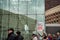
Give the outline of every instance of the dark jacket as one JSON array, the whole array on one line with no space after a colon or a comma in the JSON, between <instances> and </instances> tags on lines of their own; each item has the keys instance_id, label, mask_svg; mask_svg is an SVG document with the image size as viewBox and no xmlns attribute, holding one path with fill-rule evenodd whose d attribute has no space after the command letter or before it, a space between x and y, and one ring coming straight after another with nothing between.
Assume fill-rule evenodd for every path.
<instances>
[{"instance_id":1,"label":"dark jacket","mask_svg":"<svg viewBox=\"0 0 60 40\"><path fill-rule=\"evenodd\" d=\"M57 40L60 40L60 36L58 36Z\"/></svg>"},{"instance_id":2,"label":"dark jacket","mask_svg":"<svg viewBox=\"0 0 60 40\"><path fill-rule=\"evenodd\" d=\"M9 34L8 35L8 36L7 40L14 40L16 36L15 35L13 32Z\"/></svg>"},{"instance_id":3,"label":"dark jacket","mask_svg":"<svg viewBox=\"0 0 60 40\"><path fill-rule=\"evenodd\" d=\"M23 36L19 35L15 37L15 40L23 40L24 39Z\"/></svg>"}]
</instances>

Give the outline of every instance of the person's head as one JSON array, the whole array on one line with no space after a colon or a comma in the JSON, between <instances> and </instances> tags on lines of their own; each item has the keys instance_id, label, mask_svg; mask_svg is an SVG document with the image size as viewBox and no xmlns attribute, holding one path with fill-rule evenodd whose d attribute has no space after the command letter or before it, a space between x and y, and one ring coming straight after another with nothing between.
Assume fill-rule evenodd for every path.
<instances>
[{"instance_id":1,"label":"person's head","mask_svg":"<svg viewBox=\"0 0 60 40\"><path fill-rule=\"evenodd\" d=\"M21 35L21 33L22 32L18 31L17 30L16 35Z\"/></svg>"},{"instance_id":2,"label":"person's head","mask_svg":"<svg viewBox=\"0 0 60 40\"><path fill-rule=\"evenodd\" d=\"M60 34L59 32L57 32L57 36L59 36Z\"/></svg>"},{"instance_id":3,"label":"person's head","mask_svg":"<svg viewBox=\"0 0 60 40\"><path fill-rule=\"evenodd\" d=\"M60 33L58 32L57 33L58 36Z\"/></svg>"},{"instance_id":4,"label":"person's head","mask_svg":"<svg viewBox=\"0 0 60 40\"><path fill-rule=\"evenodd\" d=\"M11 28L9 29L8 30L8 34L13 33L15 31L13 30L15 29Z\"/></svg>"},{"instance_id":5,"label":"person's head","mask_svg":"<svg viewBox=\"0 0 60 40\"><path fill-rule=\"evenodd\" d=\"M49 32L48 36L52 36Z\"/></svg>"},{"instance_id":6,"label":"person's head","mask_svg":"<svg viewBox=\"0 0 60 40\"><path fill-rule=\"evenodd\" d=\"M53 37L56 37L56 34L53 34Z\"/></svg>"}]
</instances>

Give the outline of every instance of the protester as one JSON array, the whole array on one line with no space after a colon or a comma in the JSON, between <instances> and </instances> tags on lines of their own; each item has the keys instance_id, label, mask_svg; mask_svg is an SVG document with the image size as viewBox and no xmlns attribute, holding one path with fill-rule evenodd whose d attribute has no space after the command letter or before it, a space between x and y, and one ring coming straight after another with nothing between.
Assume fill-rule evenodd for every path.
<instances>
[{"instance_id":1,"label":"protester","mask_svg":"<svg viewBox=\"0 0 60 40\"><path fill-rule=\"evenodd\" d=\"M44 35L43 40L48 40L48 38L49 37L45 36Z\"/></svg>"},{"instance_id":2,"label":"protester","mask_svg":"<svg viewBox=\"0 0 60 40\"><path fill-rule=\"evenodd\" d=\"M9 29L8 30L8 35L7 40L14 40L16 35L14 34L14 30L15 29L11 28Z\"/></svg>"},{"instance_id":3,"label":"protester","mask_svg":"<svg viewBox=\"0 0 60 40\"><path fill-rule=\"evenodd\" d=\"M32 40L38 40L38 36L36 34L32 34Z\"/></svg>"},{"instance_id":4,"label":"protester","mask_svg":"<svg viewBox=\"0 0 60 40\"><path fill-rule=\"evenodd\" d=\"M57 38L56 34L53 34L53 40L57 40Z\"/></svg>"},{"instance_id":5,"label":"protester","mask_svg":"<svg viewBox=\"0 0 60 40\"><path fill-rule=\"evenodd\" d=\"M46 35L43 35L43 40L60 40L60 33L58 31L57 33L52 35L52 34L49 33L46 37Z\"/></svg>"},{"instance_id":6,"label":"protester","mask_svg":"<svg viewBox=\"0 0 60 40\"><path fill-rule=\"evenodd\" d=\"M48 36L48 40L52 40L52 36L49 32Z\"/></svg>"},{"instance_id":7,"label":"protester","mask_svg":"<svg viewBox=\"0 0 60 40\"><path fill-rule=\"evenodd\" d=\"M20 30L19 32L18 30L16 33L16 36L14 40L23 40L24 38L21 34Z\"/></svg>"},{"instance_id":8,"label":"protester","mask_svg":"<svg viewBox=\"0 0 60 40\"><path fill-rule=\"evenodd\" d=\"M60 40L60 33L58 31L57 34L57 40Z\"/></svg>"}]
</instances>

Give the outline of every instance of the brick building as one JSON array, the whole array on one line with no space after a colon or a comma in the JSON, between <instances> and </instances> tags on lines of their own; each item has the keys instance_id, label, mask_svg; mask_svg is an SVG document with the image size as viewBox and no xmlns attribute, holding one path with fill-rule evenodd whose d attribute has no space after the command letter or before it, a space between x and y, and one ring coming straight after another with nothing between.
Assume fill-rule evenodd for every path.
<instances>
[{"instance_id":1,"label":"brick building","mask_svg":"<svg viewBox=\"0 0 60 40\"><path fill-rule=\"evenodd\" d=\"M45 2L46 6L45 4L46 14L46 24L55 23L60 23L59 19L60 21L60 0L46 0Z\"/></svg>"},{"instance_id":2,"label":"brick building","mask_svg":"<svg viewBox=\"0 0 60 40\"><path fill-rule=\"evenodd\" d=\"M46 24L46 29L47 33L55 33L59 31L60 31L60 0L45 0L45 9L46 13L45 16L46 20L45 18Z\"/></svg>"}]
</instances>

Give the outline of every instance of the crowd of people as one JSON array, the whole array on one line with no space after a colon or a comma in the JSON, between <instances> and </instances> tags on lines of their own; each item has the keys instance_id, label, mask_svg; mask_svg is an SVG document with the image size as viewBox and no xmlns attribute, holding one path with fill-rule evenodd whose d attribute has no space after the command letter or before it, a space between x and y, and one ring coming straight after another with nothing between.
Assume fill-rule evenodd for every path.
<instances>
[{"instance_id":1,"label":"crowd of people","mask_svg":"<svg viewBox=\"0 0 60 40\"><path fill-rule=\"evenodd\" d=\"M58 32L55 34L50 34L50 33L47 35L44 34L43 39L44 40L60 40L60 33Z\"/></svg>"},{"instance_id":2,"label":"crowd of people","mask_svg":"<svg viewBox=\"0 0 60 40\"><path fill-rule=\"evenodd\" d=\"M14 30L15 29L10 28L9 30L8 28L8 36L6 40L24 40L24 37L22 36L20 31L17 31L15 35ZM58 32L55 34L50 34L50 32L47 36L45 33L43 33L42 40L60 40L60 33ZM31 39L32 40L40 40L38 35L34 34L32 34Z\"/></svg>"},{"instance_id":3,"label":"crowd of people","mask_svg":"<svg viewBox=\"0 0 60 40\"><path fill-rule=\"evenodd\" d=\"M55 34L50 34L50 33L46 35L47 34L43 33L42 40L56 40L60 40L60 33L58 32ZM32 40L40 40L42 39L39 39L38 35L34 34L31 36L33 37Z\"/></svg>"},{"instance_id":4,"label":"crowd of people","mask_svg":"<svg viewBox=\"0 0 60 40\"><path fill-rule=\"evenodd\" d=\"M14 30L15 29L12 28L8 29L8 36L6 40L23 40L24 38L21 34L21 32L19 31L16 32L16 34L14 34Z\"/></svg>"}]
</instances>

